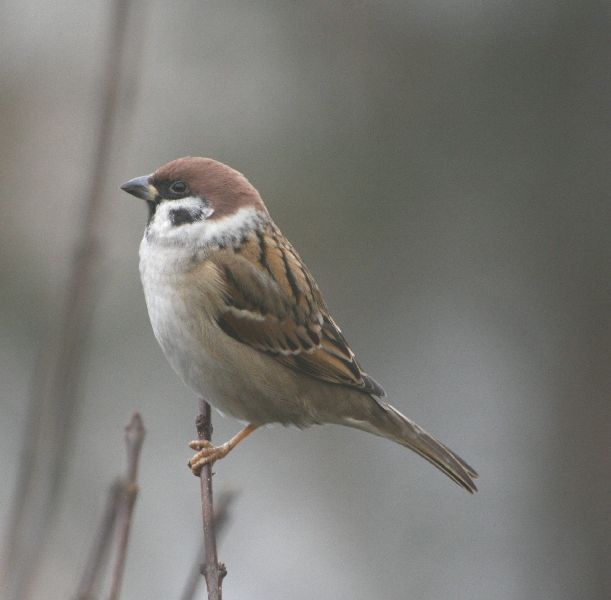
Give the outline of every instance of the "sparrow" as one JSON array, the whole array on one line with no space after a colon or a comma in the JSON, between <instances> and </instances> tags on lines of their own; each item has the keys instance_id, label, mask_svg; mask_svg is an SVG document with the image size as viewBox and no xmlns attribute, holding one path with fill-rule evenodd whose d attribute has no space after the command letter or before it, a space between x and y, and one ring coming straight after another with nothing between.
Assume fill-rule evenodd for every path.
<instances>
[{"instance_id":1,"label":"sparrow","mask_svg":"<svg viewBox=\"0 0 611 600\"><path fill-rule=\"evenodd\" d=\"M215 448L210 442L196 441L189 445L198 451L189 464L197 476L203 465L220 459L257 428L274 422L304 428L314 424L338 424L373 433L415 451L472 494L476 489L477 473L467 463L384 400L383 388L364 372L331 315L315 281L299 255L272 220L258 192L242 173L210 158L186 157L173 160L151 174L130 180L120 188L148 203L148 219L139 252L141 278L152 329L167 359L185 384L219 411L248 424L227 443Z\"/></svg>"}]
</instances>

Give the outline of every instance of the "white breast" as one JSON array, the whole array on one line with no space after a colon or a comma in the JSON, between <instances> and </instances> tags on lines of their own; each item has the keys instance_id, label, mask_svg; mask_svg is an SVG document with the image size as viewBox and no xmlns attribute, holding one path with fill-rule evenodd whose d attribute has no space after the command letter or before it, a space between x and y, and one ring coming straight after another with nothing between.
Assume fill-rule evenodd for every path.
<instances>
[{"instance_id":1,"label":"white breast","mask_svg":"<svg viewBox=\"0 0 611 600\"><path fill-rule=\"evenodd\" d=\"M215 322L211 313L215 304L214 295L219 291L201 284L195 287L189 285L193 254L180 246L168 246L152 243L144 237L140 249L140 271L149 315L154 333L167 359L186 385L220 411L243 421L259 425L272 422L292 423L303 425L312 421L303 408L297 374L266 355L236 341L224 333ZM199 257L198 262L205 262L205 257Z\"/></svg>"},{"instance_id":2,"label":"white breast","mask_svg":"<svg viewBox=\"0 0 611 600\"><path fill-rule=\"evenodd\" d=\"M216 367L216 362L207 350L206 339L210 338L201 329L203 325L211 329L214 325L204 312L197 319L193 312L193 308L181 291L184 287L184 280L188 271L189 253L181 246L167 246L149 243L145 237L140 245L140 272L149 315L154 334L170 364L188 386L202 396L211 396L205 384Z\"/></svg>"}]
</instances>

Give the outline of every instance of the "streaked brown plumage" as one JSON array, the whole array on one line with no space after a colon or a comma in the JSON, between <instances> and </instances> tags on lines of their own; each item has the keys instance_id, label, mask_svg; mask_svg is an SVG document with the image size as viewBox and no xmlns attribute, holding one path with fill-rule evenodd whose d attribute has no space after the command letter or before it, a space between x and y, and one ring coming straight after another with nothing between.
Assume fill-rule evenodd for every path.
<instances>
[{"instance_id":1,"label":"streaked brown plumage","mask_svg":"<svg viewBox=\"0 0 611 600\"><path fill-rule=\"evenodd\" d=\"M269 230L256 236L250 234L244 243L218 250L209 259L221 272L227 305L216 318L222 330L233 338L258 350L269 354L279 362L329 382L346 385L380 396L384 395L382 388L362 370L340 331L330 316L324 301L311 275L291 245L281 235L277 227L269 226ZM269 279L276 284L277 288L269 286ZM265 279L260 277L263 268Z\"/></svg>"}]
</instances>

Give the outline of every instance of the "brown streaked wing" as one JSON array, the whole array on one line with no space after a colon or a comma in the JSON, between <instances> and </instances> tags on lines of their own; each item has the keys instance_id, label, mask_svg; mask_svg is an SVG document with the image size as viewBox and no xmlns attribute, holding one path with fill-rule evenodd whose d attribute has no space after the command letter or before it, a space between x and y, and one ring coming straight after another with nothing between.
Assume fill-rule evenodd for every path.
<instances>
[{"instance_id":1,"label":"brown streaked wing","mask_svg":"<svg viewBox=\"0 0 611 600\"><path fill-rule=\"evenodd\" d=\"M274 228L263 233L254 234L237 248L230 247L218 250L209 258L218 270L225 293L224 302L216 318L219 326L227 335L257 350L268 354L278 361L298 371L331 383L349 386L377 396L383 396L384 392L379 384L363 372L337 326L328 313L323 299L312 277L293 248Z\"/></svg>"}]
</instances>

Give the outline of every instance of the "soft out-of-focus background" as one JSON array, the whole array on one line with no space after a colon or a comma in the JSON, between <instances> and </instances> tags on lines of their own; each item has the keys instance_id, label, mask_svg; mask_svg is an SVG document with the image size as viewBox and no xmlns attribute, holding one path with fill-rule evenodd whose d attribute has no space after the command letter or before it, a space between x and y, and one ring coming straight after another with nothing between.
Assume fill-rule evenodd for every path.
<instances>
[{"instance_id":1,"label":"soft out-of-focus background","mask_svg":"<svg viewBox=\"0 0 611 600\"><path fill-rule=\"evenodd\" d=\"M469 461L480 473L479 493L471 497L414 454L368 434L330 426L302 432L277 427L258 432L216 468L215 485L240 491L219 553L230 569L223 587L227 598L308 598L603 599L611 597L611 202L611 9L608 1L510 0L245 1L163 2L140 3L131 35L143 46L141 67L124 89L124 120L113 145L113 170L103 215L105 251L83 390L62 505L32 598L68 598L75 589L112 478L124 467L123 426L135 409L142 412L148 432L141 464L141 485L124 588L124 598L177 598L200 540L199 487L186 467L198 401L171 371L152 335L140 287L137 251L145 220L145 206L116 187L181 155L210 155L244 172L261 193L273 217L313 271L336 319L366 370L384 385L391 402ZM91 169L109 13L108 2L7 2L0 10L0 176L0 525L6 529L24 428L33 367L43 333L58 317ZM238 424L215 416L215 439L223 441L238 430Z\"/></svg>"}]
</instances>

